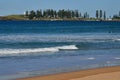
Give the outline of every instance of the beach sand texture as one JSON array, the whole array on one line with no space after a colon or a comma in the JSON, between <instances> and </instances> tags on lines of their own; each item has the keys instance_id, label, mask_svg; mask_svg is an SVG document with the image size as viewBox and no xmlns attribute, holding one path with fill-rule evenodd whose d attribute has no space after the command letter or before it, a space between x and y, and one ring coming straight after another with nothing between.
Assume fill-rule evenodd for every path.
<instances>
[{"instance_id":1,"label":"beach sand texture","mask_svg":"<svg viewBox=\"0 0 120 80\"><path fill-rule=\"evenodd\" d=\"M28 78L18 79L16 80L120 80L120 66L116 66L118 67L111 67L101 68L86 70L78 71L74 72L64 73L56 74L44 76L40 76Z\"/></svg>"},{"instance_id":2,"label":"beach sand texture","mask_svg":"<svg viewBox=\"0 0 120 80\"><path fill-rule=\"evenodd\" d=\"M94 75L81 78L71 79L69 80L120 80L120 71L118 72L116 72L106 73Z\"/></svg>"}]
</instances>

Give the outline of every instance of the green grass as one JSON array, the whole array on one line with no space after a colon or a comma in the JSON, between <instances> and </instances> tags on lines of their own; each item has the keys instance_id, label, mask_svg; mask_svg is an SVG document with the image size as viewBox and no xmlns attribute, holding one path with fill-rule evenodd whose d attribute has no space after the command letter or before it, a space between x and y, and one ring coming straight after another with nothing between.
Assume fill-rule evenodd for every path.
<instances>
[{"instance_id":1,"label":"green grass","mask_svg":"<svg viewBox=\"0 0 120 80\"><path fill-rule=\"evenodd\" d=\"M25 15L9 15L4 17L8 18L6 19L18 20L25 20L27 18L23 16Z\"/></svg>"}]
</instances>

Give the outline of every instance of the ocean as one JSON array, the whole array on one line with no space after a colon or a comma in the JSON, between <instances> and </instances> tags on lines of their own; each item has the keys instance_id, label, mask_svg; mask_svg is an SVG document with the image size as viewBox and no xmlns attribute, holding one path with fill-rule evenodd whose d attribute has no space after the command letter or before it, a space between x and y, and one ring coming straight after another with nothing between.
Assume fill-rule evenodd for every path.
<instances>
[{"instance_id":1,"label":"ocean","mask_svg":"<svg viewBox=\"0 0 120 80\"><path fill-rule=\"evenodd\" d=\"M112 66L116 66L120 65L120 22L112 21L0 21L0 80L12 80L18 78L28 77L42 75L54 74L57 73L74 71L86 69L96 68L103 67Z\"/></svg>"}]
</instances>

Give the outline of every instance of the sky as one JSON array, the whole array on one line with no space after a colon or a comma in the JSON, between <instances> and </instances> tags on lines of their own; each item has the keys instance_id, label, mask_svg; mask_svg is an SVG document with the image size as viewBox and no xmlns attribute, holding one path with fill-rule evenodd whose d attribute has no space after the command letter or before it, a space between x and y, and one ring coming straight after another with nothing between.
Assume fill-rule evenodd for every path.
<instances>
[{"instance_id":1,"label":"sky","mask_svg":"<svg viewBox=\"0 0 120 80\"><path fill-rule=\"evenodd\" d=\"M99 9L106 11L106 13L108 16L112 16L114 14L118 14L120 10L120 0L0 0L0 16L15 14L22 14L27 10L31 10L46 9L55 9L53 10L66 9L74 10L76 9L80 11L82 13L87 12L91 15L89 16L95 17L95 14L96 10L101 10Z\"/></svg>"}]
</instances>

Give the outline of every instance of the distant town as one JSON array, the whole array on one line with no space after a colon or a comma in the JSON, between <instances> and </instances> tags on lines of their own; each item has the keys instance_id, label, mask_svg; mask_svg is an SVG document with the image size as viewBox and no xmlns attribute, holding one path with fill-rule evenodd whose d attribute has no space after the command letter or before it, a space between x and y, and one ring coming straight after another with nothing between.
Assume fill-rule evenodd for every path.
<instances>
[{"instance_id":1,"label":"distant town","mask_svg":"<svg viewBox=\"0 0 120 80\"><path fill-rule=\"evenodd\" d=\"M36 10L26 11L25 10L24 14L18 15L12 15L4 16L0 16L0 20L79 20L94 21L120 21L120 11L112 16L109 16L108 18L106 11L100 10L96 10L95 15L95 17L91 17L88 12L82 13L77 10L66 10L64 9L56 11L56 10L51 9L41 10L42 9L38 10L34 11Z\"/></svg>"}]
</instances>

